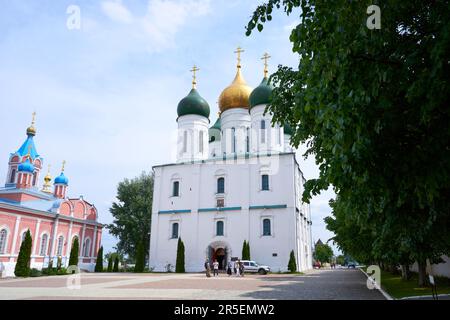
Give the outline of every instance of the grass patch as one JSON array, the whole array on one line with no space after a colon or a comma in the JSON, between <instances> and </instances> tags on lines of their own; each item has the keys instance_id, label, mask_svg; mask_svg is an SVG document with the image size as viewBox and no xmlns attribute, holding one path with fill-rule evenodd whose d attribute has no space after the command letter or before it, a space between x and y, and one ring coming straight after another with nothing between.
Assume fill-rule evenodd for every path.
<instances>
[{"instance_id":1,"label":"grass patch","mask_svg":"<svg viewBox=\"0 0 450 320\"><path fill-rule=\"evenodd\" d=\"M381 287L390 295L394 298L398 299L406 297L426 295L432 295L432 291L431 287L418 287L418 274L413 272L410 279L406 281L401 279L401 275L395 275L389 272L381 270ZM448 278L434 276L438 294L450 294L450 279Z\"/></svg>"}]
</instances>

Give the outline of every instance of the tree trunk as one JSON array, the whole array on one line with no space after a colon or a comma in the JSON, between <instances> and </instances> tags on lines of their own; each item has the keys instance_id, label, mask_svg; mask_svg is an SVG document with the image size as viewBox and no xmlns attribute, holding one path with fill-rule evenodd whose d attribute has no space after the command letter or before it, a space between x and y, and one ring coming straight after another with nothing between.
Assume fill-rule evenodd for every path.
<instances>
[{"instance_id":1,"label":"tree trunk","mask_svg":"<svg viewBox=\"0 0 450 320\"><path fill-rule=\"evenodd\" d=\"M409 280L410 276L410 274L409 265L407 264L403 264L402 266L401 264L402 280Z\"/></svg>"},{"instance_id":2,"label":"tree trunk","mask_svg":"<svg viewBox=\"0 0 450 320\"><path fill-rule=\"evenodd\" d=\"M426 262L422 261L423 262L418 262L418 283L419 287L423 287L427 286L428 283L426 275Z\"/></svg>"}]
</instances>

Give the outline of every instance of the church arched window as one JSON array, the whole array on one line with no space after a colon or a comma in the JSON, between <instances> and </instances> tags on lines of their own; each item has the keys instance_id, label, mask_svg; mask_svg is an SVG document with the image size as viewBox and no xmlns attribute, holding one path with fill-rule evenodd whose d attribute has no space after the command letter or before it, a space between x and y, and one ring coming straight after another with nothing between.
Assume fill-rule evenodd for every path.
<instances>
[{"instance_id":1,"label":"church arched window","mask_svg":"<svg viewBox=\"0 0 450 320\"><path fill-rule=\"evenodd\" d=\"M14 169L16 168L12 169L10 177L10 183L14 183L15 182L16 174L16 169Z\"/></svg>"},{"instance_id":2,"label":"church arched window","mask_svg":"<svg viewBox=\"0 0 450 320\"><path fill-rule=\"evenodd\" d=\"M263 220L263 236L270 236L271 234L271 220L266 218L266 219Z\"/></svg>"},{"instance_id":3,"label":"church arched window","mask_svg":"<svg viewBox=\"0 0 450 320\"><path fill-rule=\"evenodd\" d=\"M172 226L172 234L171 238L176 239L174 238L178 238L179 234L179 224L177 223L173 223Z\"/></svg>"},{"instance_id":4,"label":"church arched window","mask_svg":"<svg viewBox=\"0 0 450 320\"><path fill-rule=\"evenodd\" d=\"M33 175L32 186L36 186L37 174L37 172L34 172Z\"/></svg>"},{"instance_id":5,"label":"church arched window","mask_svg":"<svg viewBox=\"0 0 450 320\"><path fill-rule=\"evenodd\" d=\"M174 181L173 184L172 196L177 197L179 196L179 181Z\"/></svg>"},{"instance_id":6,"label":"church arched window","mask_svg":"<svg viewBox=\"0 0 450 320\"><path fill-rule=\"evenodd\" d=\"M89 257L90 251L90 240L91 239L87 238L84 243L83 252L83 256L88 257Z\"/></svg>"},{"instance_id":7,"label":"church arched window","mask_svg":"<svg viewBox=\"0 0 450 320\"><path fill-rule=\"evenodd\" d=\"M41 237L40 254L41 256L45 256L47 252L48 235L47 234L43 234Z\"/></svg>"},{"instance_id":8,"label":"church arched window","mask_svg":"<svg viewBox=\"0 0 450 320\"><path fill-rule=\"evenodd\" d=\"M204 137L204 133L203 131L199 131L199 152L202 153L203 153L203 148L204 142L203 144Z\"/></svg>"},{"instance_id":9,"label":"church arched window","mask_svg":"<svg viewBox=\"0 0 450 320\"><path fill-rule=\"evenodd\" d=\"M222 221L217 221L216 226L216 236L223 236L224 234L224 222Z\"/></svg>"},{"instance_id":10,"label":"church arched window","mask_svg":"<svg viewBox=\"0 0 450 320\"><path fill-rule=\"evenodd\" d=\"M233 126L233 128L231 128L232 132L232 153L235 153L236 151L236 130Z\"/></svg>"},{"instance_id":11,"label":"church arched window","mask_svg":"<svg viewBox=\"0 0 450 320\"><path fill-rule=\"evenodd\" d=\"M225 191L224 192L225 186L225 178L223 177L221 177L217 179L217 193L224 193Z\"/></svg>"},{"instance_id":12,"label":"church arched window","mask_svg":"<svg viewBox=\"0 0 450 320\"><path fill-rule=\"evenodd\" d=\"M265 128L266 130L266 125L265 120L261 120L261 143L265 143L266 133Z\"/></svg>"},{"instance_id":13,"label":"church arched window","mask_svg":"<svg viewBox=\"0 0 450 320\"><path fill-rule=\"evenodd\" d=\"M64 237L61 235L58 239L57 251L57 255L60 256L62 255L62 251L64 242Z\"/></svg>"},{"instance_id":14,"label":"church arched window","mask_svg":"<svg viewBox=\"0 0 450 320\"><path fill-rule=\"evenodd\" d=\"M6 247L7 237L8 233L6 229L2 229L1 231L0 229L0 254L4 254L6 249Z\"/></svg>"},{"instance_id":15,"label":"church arched window","mask_svg":"<svg viewBox=\"0 0 450 320\"><path fill-rule=\"evenodd\" d=\"M249 153L250 151L250 128L247 128L246 131L246 152Z\"/></svg>"},{"instance_id":16,"label":"church arched window","mask_svg":"<svg viewBox=\"0 0 450 320\"><path fill-rule=\"evenodd\" d=\"M265 191L269 190L269 176L267 174L263 174L262 176L261 174L261 190L265 190Z\"/></svg>"}]
</instances>

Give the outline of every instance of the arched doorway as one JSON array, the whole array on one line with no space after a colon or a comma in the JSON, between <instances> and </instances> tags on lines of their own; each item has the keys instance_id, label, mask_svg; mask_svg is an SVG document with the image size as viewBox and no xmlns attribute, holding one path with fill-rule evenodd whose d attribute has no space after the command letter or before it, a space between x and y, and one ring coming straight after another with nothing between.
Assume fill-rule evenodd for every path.
<instances>
[{"instance_id":1,"label":"arched doorway","mask_svg":"<svg viewBox=\"0 0 450 320\"><path fill-rule=\"evenodd\" d=\"M219 269L222 270L226 270L227 264L231 255L231 249L228 245L228 244L222 241L217 241L210 244L207 249L207 256L208 260L212 263L216 259L219 263Z\"/></svg>"}]
</instances>

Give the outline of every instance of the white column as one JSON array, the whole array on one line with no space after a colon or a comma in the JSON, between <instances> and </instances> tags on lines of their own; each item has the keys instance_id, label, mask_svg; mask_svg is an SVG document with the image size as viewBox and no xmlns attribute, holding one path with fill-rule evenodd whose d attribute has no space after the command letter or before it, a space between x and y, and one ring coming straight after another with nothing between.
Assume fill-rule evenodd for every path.
<instances>
[{"instance_id":1,"label":"white column","mask_svg":"<svg viewBox=\"0 0 450 320\"><path fill-rule=\"evenodd\" d=\"M97 252L98 248L97 250L96 240L97 242L97 225L95 225L94 229L94 233L92 246L91 257L95 257L94 256ZM93 258L91 258L91 263L93 263L95 262Z\"/></svg>"},{"instance_id":2,"label":"white column","mask_svg":"<svg viewBox=\"0 0 450 320\"><path fill-rule=\"evenodd\" d=\"M36 224L34 238L32 242L33 242L32 256L35 256L36 254L36 249L39 237L39 233L40 229L41 219L37 219L37 223ZM35 262L35 258L33 257L31 261L33 263Z\"/></svg>"},{"instance_id":3,"label":"white column","mask_svg":"<svg viewBox=\"0 0 450 320\"><path fill-rule=\"evenodd\" d=\"M54 223L54 226L52 234L51 246L49 254L51 258L55 256L55 245L57 234L59 218L57 216Z\"/></svg>"},{"instance_id":4,"label":"white column","mask_svg":"<svg viewBox=\"0 0 450 320\"><path fill-rule=\"evenodd\" d=\"M65 254L65 261L66 267L69 261L70 253L72 242L71 240L72 236L72 231L73 221L70 221L68 233L66 241L67 241L67 246Z\"/></svg>"},{"instance_id":5,"label":"white column","mask_svg":"<svg viewBox=\"0 0 450 320\"><path fill-rule=\"evenodd\" d=\"M16 242L17 244L18 229L20 224L21 218L20 216L17 216L16 219L14 231L12 241L13 241L12 244L10 255L10 262L13 262L14 258L13 255L15 254Z\"/></svg>"},{"instance_id":6,"label":"white column","mask_svg":"<svg viewBox=\"0 0 450 320\"><path fill-rule=\"evenodd\" d=\"M86 228L86 224L83 224L82 235L81 243L80 244L79 258L80 260L83 256L84 252L83 248L84 249L85 233Z\"/></svg>"}]
</instances>

